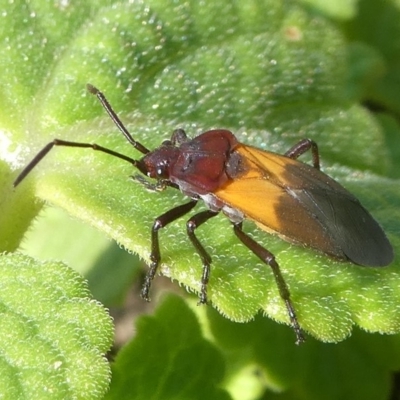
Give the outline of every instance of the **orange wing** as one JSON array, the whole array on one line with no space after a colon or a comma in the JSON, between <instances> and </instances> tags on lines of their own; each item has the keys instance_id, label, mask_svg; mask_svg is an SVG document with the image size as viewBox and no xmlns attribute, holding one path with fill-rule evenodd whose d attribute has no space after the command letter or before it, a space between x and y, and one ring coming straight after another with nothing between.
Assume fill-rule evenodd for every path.
<instances>
[{"instance_id":1,"label":"orange wing","mask_svg":"<svg viewBox=\"0 0 400 400\"><path fill-rule=\"evenodd\" d=\"M349 259L358 264L375 266L388 265L393 257L392 248L381 228L368 212L364 209L357 199L333 179L311 166L284 156L240 144L234 151L236 159L240 161L237 175L225 185L214 192L215 196L230 207L240 210L246 217L256 222L262 229L276 233L285 240L309 246L340 259Z\"/></svg>"}]
</instances>

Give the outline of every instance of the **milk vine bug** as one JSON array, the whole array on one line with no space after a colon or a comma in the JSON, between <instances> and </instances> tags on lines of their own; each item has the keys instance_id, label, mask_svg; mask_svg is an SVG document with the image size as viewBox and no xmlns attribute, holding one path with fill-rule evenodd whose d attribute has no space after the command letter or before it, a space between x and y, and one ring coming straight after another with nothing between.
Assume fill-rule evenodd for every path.
<instances>
[{"instance_id":1,"label":"milk vine bug","mask_svg":"<svg viewBox=\"0 0 400 400\"><path fill-rule=\"evenodd\" d=\"M246 246L263 262L271 267L281 297L285 304L298 343L304 342L304 338L290 297L290 293L274 255L245 233L242 228L244 218L252 219L261 229L277 234L285 240L313 248L334 258L365 266L386 266L393 260L393 249L379 225L352 194L331 178L320 171L319 154L317 144L309 139L302 140L282 155L262 150L240 143L230 131L222 129L207 131L190 140L182 129L175 130L170 140L164 141L161 146L151 151L133 138L114 111L102 92L88 83L87 90L96 96L115 124L132 146L145 156L137 160L99 145L55 139L44 147L21 172L14 182L15 188L47 154L55 146L90 148L129 162L144 175L155 180L153 185L143 178L138 178L146 187L156 190L162 190L169 186L180 190L191 200L174 208L155 219L151 231L151 261L143 286L141 294L145 300L149 300L150 286L160 263L159 230L192 210L201 198L209 208L192 216L186 223L188 237L203 262L199 303L207 303L207 286L210 275L211 258L194 233L196 229L222 211L231 221L235 235ZM310 150L312 154L313 166L297 161L297 157Z\"/></svg>"}]
</instances>

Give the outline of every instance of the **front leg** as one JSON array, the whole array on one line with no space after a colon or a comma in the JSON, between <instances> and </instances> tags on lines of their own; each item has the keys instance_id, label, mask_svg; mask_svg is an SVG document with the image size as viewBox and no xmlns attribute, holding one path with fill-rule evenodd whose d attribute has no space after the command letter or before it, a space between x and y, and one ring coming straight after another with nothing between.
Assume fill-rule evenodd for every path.
<instances>
[{"instance_id":1,"label":"front leg","mask_svg":"<svg viewBox=\"0 0 400 400\"><path fill-rule=\"evenodd\" d=\"M150 301L149 295L150 287L158 268L161 258L160 254L159 239L158 234L159 230L187 213L195 207L197 203L198 199L194 199L189 202L178 206L168 211L155 219L151 232L151 248L150 261L149 269L147 273L142 287L141 296L145 301Z\"/></svg>"}]
</instances>

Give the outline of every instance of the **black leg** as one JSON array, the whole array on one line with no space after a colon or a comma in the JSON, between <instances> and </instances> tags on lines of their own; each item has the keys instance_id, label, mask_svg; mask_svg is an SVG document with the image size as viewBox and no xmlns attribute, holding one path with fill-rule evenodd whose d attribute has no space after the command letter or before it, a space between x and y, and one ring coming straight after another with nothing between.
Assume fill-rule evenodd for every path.
<instances>
[{"instance_id":1,"label":"black leg","mask_svg":"<svg viewBox=\"0 0 400 400\"><path fill-rule=\"evenodd\" d=\"M137 161L120 153L114 151L95 144L76 142L67 141L55 139L46 145L31 161L22 171L18 176L14 182L14 187L16 187L31 171L49 152L54 146L78 147L79 148L90 148L113 156L127 161L137 168L139 168Z\"/></svg>"},{"instance_id":2,"label":"black leg","mask_svg":"<svg viewBox=\"0 0 400 400\"><path fill-rule=\"evenodd\" d=\"M319 153L317 143L310 139L304 139L300 141L285 153L285 155L293 159L296 159L307 151L311 149L313 161L313 165L316 169L320 170Z\"/></svg>"},{"instance_id":3,"label":"black leg","mask_svg":"<svg viewBox=\"0 0 400 400\"><path fill-rule=\"evenodd\" d=\"M207 304L207 286L209 279L210 273L211 257L204 248L197 238L194 233L195 229L207 221L211 218L219 214L219 212L211 211L212 210L207 210L199 213L190 218L187 222L187 233L192 243L200 257L202 261L203 265L203 269L201 281L201 286L199 304Z\"/></svg>"},{"instance_id":4,"label":"black leg","mask_svg":"<svg viewBox=\"0 0 400 400\"><path fill-rule=\"evenodd\" d=\"M290 293L282 275L278 264L275 259L274 255L264 248L242 231L242 223L237 224L233 224L235 234L243 243L247 247L265 263L270 266L273 272L279 291L281 297L285 303L291 323L296 335L296 344L300 344L305 340L301 329L292 303L290 299Z\"/></svg>"},{"instance_id":5,"label":"black leg","mask_svg":"<svg viewBox=\"0 0 400 400\"><path fill-rule=\"evenodd\" d=\"M146 189L152 192L160 192L164 190L168 187L172 187L178 189L180 189L178 185L167 180L159 180L155 183L149 181L142 175L136 174L131 176L131 177L134 181L138 182L143 185Z\"/></svg>"},{"instance_id":6,"label":"black leg","mask_svg":"<svg viewBox=\"0 0 400 400\"><path fill-rule=\"evenodd\" d=\"M196 206L198 200L193 199L189 202L178 206L168 211L155 219L151 232L151 251L150 258L151 262L142 287L141 295L144 300L149 301L149 293L151 284L154 277L156 273L161 259L160 252L158 232L160 229L179 218L186 214Z\"/></svg>"}]
</instances>

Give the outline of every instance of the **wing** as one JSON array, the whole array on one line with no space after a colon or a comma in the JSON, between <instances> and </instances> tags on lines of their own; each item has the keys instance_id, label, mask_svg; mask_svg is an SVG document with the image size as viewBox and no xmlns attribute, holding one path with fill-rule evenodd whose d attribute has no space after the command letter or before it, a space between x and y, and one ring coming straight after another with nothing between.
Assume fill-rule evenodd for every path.
<instances>
[{"instance_id":1,"label":"wing","mask_svg":"<svg viewBox=\"0 0 400 400\"><path fill-rule=\"evenodd\" d=\"M368 266L385 266L393 260L393 250L383 231L378 224L353 195L331 178L313 167L287 157L240 144L235 150L234 166L230 168L234 173L234 178L214 193L216 197L226 204L241 211L246 217L256 222L261 228L275 233L288 241L308 246L340 259L348 259L357 264Z\"/></svg>"}]
</instances>

